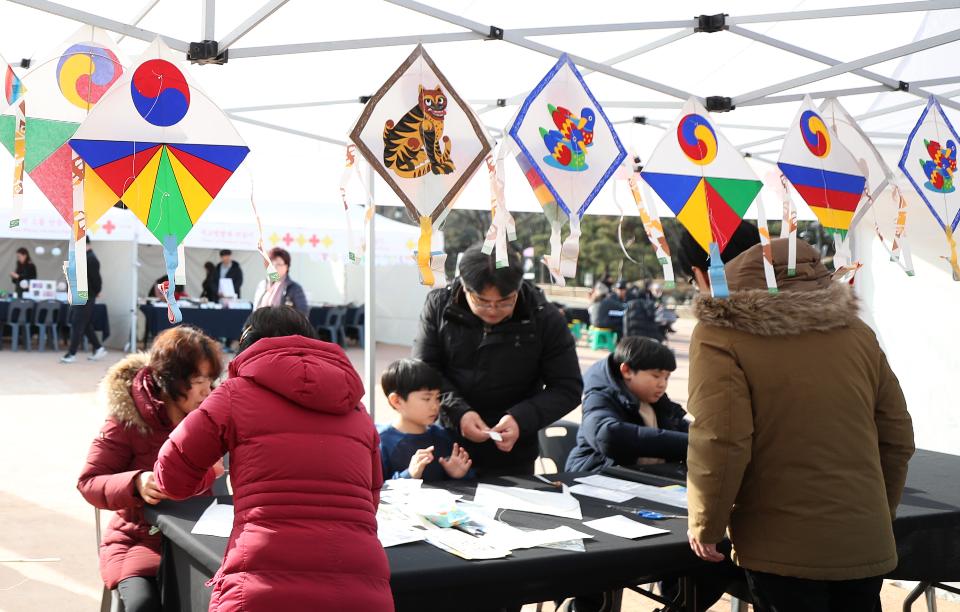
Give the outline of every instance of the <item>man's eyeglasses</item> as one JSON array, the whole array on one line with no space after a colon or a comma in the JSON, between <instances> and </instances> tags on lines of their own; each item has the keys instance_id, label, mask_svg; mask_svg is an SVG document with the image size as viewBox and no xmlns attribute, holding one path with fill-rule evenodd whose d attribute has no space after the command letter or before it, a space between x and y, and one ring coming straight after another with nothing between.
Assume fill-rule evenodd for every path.
<instances>
[{"instance_id":1,"label":"man's eyeglasses","mask_svg":"<svg viewBox=\"0 0 960 612\"><path fill-rule=\"evenodd\" d=\"M485 310L508 310L512 308L516 305L518 298L518 293L514 292L505 298L495 301L487 300L470 291L465 292L475 308Z\"/></svg>"}]
</instances>

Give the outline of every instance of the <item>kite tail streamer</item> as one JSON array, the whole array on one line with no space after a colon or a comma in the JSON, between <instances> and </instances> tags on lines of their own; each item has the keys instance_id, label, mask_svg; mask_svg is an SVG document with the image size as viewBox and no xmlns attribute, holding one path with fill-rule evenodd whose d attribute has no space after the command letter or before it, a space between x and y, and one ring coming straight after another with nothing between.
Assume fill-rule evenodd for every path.
<instances>
[{"instance_id":1,"label":"kite tail streamer","mask_svg":"<svg viewBox=\"0 0 960 612\"><path fill-rule=\"evenodd\" d=\"M725 298L729 297L729 291L725 275L724 266L720 253L718 244L712 241L709 246L710 259L709 270L708 270L711 287L711 295L715 298Z\"/></svg>"},{"instance_id":2,"label":"kite tail streamer","mask_svg":"<svg viewBox=\"0 0 960 612\"><path fill-rule=\"evenodd\" d=\"M628 180L630 188L638 209L648 239L654 247L658 261L662 265L664 277L664 288L671 289L676 286L671 255L660 218L656 211L655 206L648 206L642 197L640 185L637 177L639 173L634 172Z\"/></svg>"},{"instance_id":3,"label":"kite tail streamer","mask_svg":"<svg viewBox=\"0 0 960 612\"><path fill-rule=\"evenodd\" d=\"M436 281L432 265L433 253L431 252L432 234L432 218L428 215L422 215L420 218L420 234L418 242L418 247L415 254L419 272L421 284L428 286L434 286Z\"/></svg>"},{"instance_id":4,"label":"kite tail streamer","mask_svg":"<svg viewBox=\"0 0 960 612\"><path fill-rule=\"evenodd\" d=\"M496 268L503 268L509 266L507 242L516 240L516 229L515 220L507 208L505 198L505 172L504 161L510 149L509 140L505 139L501 142L495 162L492 155L488 155L485 160L488 170L491 198L491 206L492 222L488 229L482 249L485 254L495 253Z\"/></svg>"},{"instance_id":5,"label":"kite tail streamer","mask_svg":"<svg viewBox=\"0 0 960 612\"><path fill-rule=\"evenodd\" d=\"M960 281L960 264L958 264L958 256L956 240L953 235L952 227L948 224L945 228L945 235L950 248L950 254L949 258L945 257L944 258L951 266L953 273L953 281Z\"/></svg>"},{"instance_id":6,"label":"kite tail streamer","mask_svg":"<svg viewBox=\"0 0 960 612\"><path fill-rule=\"evenodd\" d=\"M771 239L764 206L762 202L757 202L757 213L758 227L762 249L765 279L769 293L779 293L776 281L776 277L773 262Z\"/></svg>"},{"instance_id":7,"label":"kite tail streamer","mask_svg":"<svg viewBox=\"0 0 960 612\"><path fill-rule=\"evenodd\" d=\"M541 205L551 227L550 248L549 254L544 255L542 260L550 272L553 284L561 287L566 286L561 264L563 244L561 240L561 229L566 216L562 211L551 193L533 167L523 154L517 154L515 158L532 189L536 198Z\"/></svg>"},{"instance_id":8,"label":"kite tail streamer","mask_svg":"<svg viewBox=\"0 0 960 612\"><path fill-rule=\"evenodd\" d=\"M84 205L84 184L85 166L83 160L73 152L72 159L72 189L73 221L71 225L71 237L69 248L67 277L69 289L70 303L74 305L84 305L88 298L88 289L86 251L86 227Z\"/></svg>"},{"instance_id":9,"label":"kite tail streamer","mask_svg":"<svg viewBox=\"0 0 960 612\"><path fill-rule=\"evenodd\" d=\"M780 238L786 237L789 239L788 244L788 276L796 276L797 220L797 212L790 196L786 177L781 173L779 177L782 185L783 201L783 215Z\"/></svg>"},{"instance_id":10,"label":"kite tail streamer","mask_svg":"<svg viewBox=\"0 0 960 612\"><path fill-rule=\"evenodd\" d=\"M168 280L164 283L166 286L163 295L168 307L168 321L172 324L180 323L182 320L182 314L175 298L175 289L177 272L179 264L179 256L180 248L177 243L177 238L173 235L165 236L162 244L164 252L164 258Z\"/></svg>"},{"instance_id":11,"label":"kite tail streamer","mask_svg":"<svg viewBox=\"0 0 960 612\"><path fill-rule=\"evenodd\" d=\"M905 233L905 229L907 218L907 202L900 191L895 185L892 195L898 204L898 212L895 233L891 253L891 260L900 260L903 268L908 275L912 276L915 274L910 250L907 238Z\"/></svg>"},{"instance_id":12,"label":"kite tail streamer","mask_svg":"<svg viewBox=\"0 0 960 612\"><path fill-rule=\"evenodd\" d=\"M628 251L627 246L624 242L623 237L623 225L625 217L625 212L619 201L617 194L616 183L615 183L612 190L613 196L613 200L620 213L617 229L618 242L622 252L627 259L632 262L639 265L640 263L631 256ZM627 166L624 163L624 168Z\"/></svg>"},{"instance_id":13,"label":"kite tail streamer","mask_svg":"<svg viewBox=\"0 0 960 612\"><path fill-rule=\"evenodd\" d=\"M356 145L350 144L346 146L345 155L345 165L341 177L339 188L342 202L346 219L348 250L348 262L360 264L362 255L355 248L354 236L349 211L349 207L346 190L351 177L356 171Z\"/></svg>"},{"instance_id":14,"label":"kite tail streamer","mask_svg":"<svg viewBox=\"0 0 960 612\"><path fill-rule=\"evenodd\" d=\"M575 278L576 274L577 262L579 254L579 241L581 233L580 226L580 219L579 214L575 213L569 216L570 232L563 244L560 253L560 271L562 276L568 278Z\"/></svg>"},{"instance_id":15,"label":"kite tail streamer","mask_svg":"<svg viewBox=\"0 0 960 612\"><path fill-rule=\"evenodd\" d=\"M279 274L265 250L263 236L263 232L261 220L256 207L253 195L252 182L251 178L251 190L250 201L251 205L257 225L258 233L258 237L257 250L263 259L267 276L270 282L278 282L280 278Z\"/></svg>"},{"instance_id":16,"label":"kite tail streamer","mask_svg":"<svg viewBox=\"0 0 960 612\"><path fill-rule=\"evenodd\" d=\"M16 112L16 125L14 139L14 162L15 160L12 200L12 214L9 224L10 229L19 227L23 206L23 185L24 163L26 147L26 126L25 99L21 98L19 102L15 104Z\"/></svg>"}]
</instances>

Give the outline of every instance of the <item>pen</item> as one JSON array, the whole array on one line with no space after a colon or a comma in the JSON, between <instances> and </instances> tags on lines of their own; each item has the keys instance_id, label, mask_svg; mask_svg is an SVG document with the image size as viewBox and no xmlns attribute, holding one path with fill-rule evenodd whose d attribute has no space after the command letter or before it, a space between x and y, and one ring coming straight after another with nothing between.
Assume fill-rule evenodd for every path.
<instances>
[{"instance_id":1,"label":"pen","mask_svg":"<svg viewBox=\"0 0 960 612\"><path fill-rule=\"evenodd\" d=\"M540 474L535 474L534 477L543 482L550 485L558 488L562 488L562 483L558 481L552 481Z\"/></svg>"},{"instance_id":2,"label":"pen","mask_svg":"<svg viewBox=\"0 0 960 612\"><path fill-rule=\"evenodd\" d=\"M637 515L639 517L651 520L655 520L676 519L687 518L687 515L667 514L653 510L616 505L607 504L606 507Z\"/></svg>"}]
</instances>

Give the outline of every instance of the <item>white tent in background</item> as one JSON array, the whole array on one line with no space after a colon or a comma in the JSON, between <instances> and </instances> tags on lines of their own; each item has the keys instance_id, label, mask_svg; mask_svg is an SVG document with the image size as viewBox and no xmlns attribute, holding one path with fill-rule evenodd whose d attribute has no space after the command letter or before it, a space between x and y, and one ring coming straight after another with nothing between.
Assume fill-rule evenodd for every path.
<instances>
[{"instance_id":1,"label":"white tent in background","mask_svg":"<svg viewBox=\"0 0 960 612\"><path fill-rule=\"evenodd\" d=\"M189 3L150 0L142 10L120 0L103 0L87 11L47 0L14 0L0 5L0 51L6 59L29 57L75 30L77 21L99 25L127 37L119 44L126 55L135 57L158 32L172 48L187 52L190 41L217 41L213 55L228 50L227 64L192 67L191 72L212 99L230 114L253 153L220 193L223 200L247 201L251 175L264 217L275 202L281 219L289 218L279 203L312 199L335 211L346 135L362 108L360 101L375 91L412 47L421 42L496 138L528 91L563 51L571 54L625 142L645 160L687 97L698 94L709 109L736 109L714 118L729 140L759 164L775 161L785 129L805 93L817 100L837 95L884 154L896 156L930 93L937 95L949 116L959 109L960 76L949 61L960 48L960 0L871 4L854 0L839 8L834 0L744 0L723 8L711 0L693 0L683 3L625 3L620 0L597 0L588 4L566 0L545 5L504 0L471 1L359 0L331 7L303 0L200 0ZM957 371L955 318L960 306L960 283L953 283L939 261L941 237L927 239L928 214L912 199L909 229L918 276L908 280L895 265L885 266L870 223L861 224L854 236L869 266L860 275L867 315L872 317L914 409L920 444L956 453L957 419L946 381ZM540 210L531 192L515 168L508 163L506 195L509 210ZM478 175L458 198L457 208L490 209L486 177ZM931 359L909 361L907 347L952 341ZM619 214L608 185L587 211L593 214ZM375 185L377 204L399 205L399 200L382 184ZM769 219L779 218L779 201L765 193ZM0 153L0 176L12 175L9 157ZM919 302L907 312L899 307L908 293ZM626 194L619 199L628 215L633 213ZM367 295L376 292L369 267ZM372 362L368 361L368 385L374 385ZM414 282L403 291L419 291ZM220 200L206 214L216 214Z\"/></svg>"}]
</instances>

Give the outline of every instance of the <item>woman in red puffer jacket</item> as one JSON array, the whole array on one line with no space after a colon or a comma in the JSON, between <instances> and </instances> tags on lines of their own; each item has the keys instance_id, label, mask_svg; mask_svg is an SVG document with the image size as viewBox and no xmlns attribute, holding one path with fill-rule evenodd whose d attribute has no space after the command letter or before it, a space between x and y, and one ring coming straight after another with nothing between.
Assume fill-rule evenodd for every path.
<instances>
[{"instance_id":1,"label":"woman in red puffer jacket","mask_svg":"<svg viewBox=\"0 0 960 612\"><path fill-rule=\"evenodd\" d=\"M173 432L161 450L154 469L159 485L174 499L193 495L207 468L229 450L235 510L234 525L220 569L212 580L211 611L339 610L373 612L393 610L388 561L377 537L376 515L382 479L378 434L360 401L364 390L361 381L341 347L314 339L315 332L304 315L285 305L254 310L242 335L239 354L229 367L229 378Z\"/></svg>"},{"instance_id":2,"label":"woman in red puffer jacket","mask_svg":"<svg viewBox=\"0 0 960 612\"><path fill-rule=\"evenodd\" d=\"M100 572L106 587L118 590L127 612L145 612L161 609L156 580L160 559L160 535L152 533L143 516L143 505L157 503L166 496L156 483L152 469L160 448L176 425L198 406L211 391L212 383L222 371L219 343L193 328L181 326L166 330L157 336L149 354L131 354L110 368L100 385L108 410L108 418L91 447L77 487L87 501L98 508L116 511L104 533L100 545ZM204 491L214 479L214 470L203 470L197 488Z\"/></svg>"}]
</instances>

